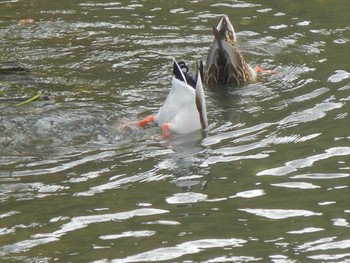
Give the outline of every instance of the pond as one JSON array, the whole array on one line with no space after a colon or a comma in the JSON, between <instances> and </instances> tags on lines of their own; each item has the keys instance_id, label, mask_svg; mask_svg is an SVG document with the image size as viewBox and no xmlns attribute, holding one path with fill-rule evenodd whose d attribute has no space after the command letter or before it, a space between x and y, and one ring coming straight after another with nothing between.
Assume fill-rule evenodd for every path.
<instances>
[{"instance_id":1,"label":"pond","mask_svg":"<svg viewBox=\"0 0 350 263\"><path fill-rule=\"evenodd\" d=\"M350 262L350 204L348 200L350 169L349 101L350 97L350 26L347 0L273 1L158 1L137 0L116 2L104 1L48 1L0 0L0 205L0 256L6 262L138 262L146 261L193 262L314 262L321 261ZM172 135L167 139L162 138L159 128L152 124L143 129L134 128L119 130L120 124L141 119L156 112L166 97L171 87L172 59L185 60L193 69L196 61L205 60L213 37L212 30L223 14L228 15L235 29L242 54L249 63L273 71L242 87L229 87L225 92L205 87L209 130L187 135ZM41 93L44 98L21 105L17 103Z\"/></svg>"}]
</instances>

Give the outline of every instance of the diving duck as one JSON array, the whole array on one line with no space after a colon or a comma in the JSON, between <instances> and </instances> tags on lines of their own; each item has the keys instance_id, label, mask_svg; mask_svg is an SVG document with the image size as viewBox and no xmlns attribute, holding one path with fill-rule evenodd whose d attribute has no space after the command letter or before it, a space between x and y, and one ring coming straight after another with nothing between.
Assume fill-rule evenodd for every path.
<instances>
[{"instance_id":1,"label":"diving duck","mask_svg":"<svg viewBox=\"0 0 350 263\"><path fill-rule=\"evenodd\" d=\"M261 68L257 67L254 69L250 67L241 54L237 46L235 31L228 17L225 14L221 19L216 27L213 27L214 39L210 47L209 54L208 54L204 80L206 84L213 85L224 85L229 84L240 85L253 80L257 77L257 72L262 72Z\"/></svg>"},{"instance_id":2,"label":"diving duck","mask_svg":"<svg viewBox=\"0 0 350 263\"><path fill-rule=\"evenodd\" d=\"M171 90L163 104L156 115L151 115L136 123L143 128L148 123L154 121L161 127L162 134L164 138L169 137L169 130L176 133L183 134L187 134L202 128L205 129L208 125L207 121L206 108L204 93L202 82L203 68L202 62L197 63L196 73L193 78L188 72L188 68L184 62L177 63L174 58L173 63L173 73Z\"/></svg>"}]
</instances>

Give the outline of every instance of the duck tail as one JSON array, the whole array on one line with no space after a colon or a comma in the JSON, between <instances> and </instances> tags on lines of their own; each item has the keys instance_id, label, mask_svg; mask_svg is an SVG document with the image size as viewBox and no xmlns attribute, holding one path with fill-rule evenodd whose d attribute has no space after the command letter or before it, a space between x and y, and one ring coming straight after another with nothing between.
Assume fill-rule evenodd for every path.
<instances>
[{"instance_id":1,"label":"duck tail","mask_svg":"<svg viewBox=\"0 0 350 263\"><path fill-rule=\"evenodd\" d=\"M219 31L216 27L213 27L213 33L216 41L217 41L220 52L221 51L225 50L224 49L222 42L222 37Z\"/></svg>"}]
</instances>

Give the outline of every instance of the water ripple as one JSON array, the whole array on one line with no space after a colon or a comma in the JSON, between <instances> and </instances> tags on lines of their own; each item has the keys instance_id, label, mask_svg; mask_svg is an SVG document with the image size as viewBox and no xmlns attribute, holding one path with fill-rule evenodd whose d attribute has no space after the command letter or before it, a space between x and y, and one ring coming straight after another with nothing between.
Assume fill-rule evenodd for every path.
<instances>
[{"instance_id":1,"label":"water ripple","mask_svg":"<svg viewBox=\"0 0 350 263\"><path fill-rule=\"evenodd\" d=\"M270 219L275 219L279 220L280 219L284 219L292 217L303 217L316 216L320 216L323 214L321 213L316 213L311 211L305 210L282 209L251 209L248 208L244 209L238 209L238 210L253 214L259 216L264 217Z\"/></svg>"},{"instance_id":2,"label":"water ripple","mask_svg":"<svg viewBox=\"0 0 350 263\"><path fill-rule=\"evenodd\" d=\"M83 1L79 2L49 1L43 5L34 5L30 2L5 0L0 2L0 163L1 240L0 253L2 261L138 262L142 261L267 262L349 261L349 241L346 234L350 226L348 203L350 138L348 130L350 93L348 62L349 26L346 0L326 1L315 5L314 1L281 1L277 4L272 1L191 1L178 7L166 1ZM242 54L252 66L258 65L272 72L242 87L230 87L223 93L205 86L209 129L189 136L175 136L165 140L161 138L158 127L152 124L145 128L118 129L122 123L139 119L156 112L168 93L171 82L171 57L186 61L192 71L196 61L205 60L213 38L212 29L223 14L228 14L233 24ZM17 99L30 97L40 92L48 96L50 101L35 101L22 106L15 106ZM23 66L24 72L8 74L1 68L8 60Z\"/></svg>"},{"instance_id":3,"label":"water ripple","mask_svg":"<svg viewBox=\"0 0 350 263\"><path fill-rule=\"evenodd\" d=\"M51 174L60 172L68 170L80 165L81 165L98 160L101 160L115 155L115 151L106 151L101 153L95 154L91 154L91 153L87 156L83 157L79 155L80 159L68 161L66 160L67 156L63 158L61 165L59 161L59 160L52 162L52 164L57 164L52 167L48 168L37 168L36 170L36 165L34 161L30 166L27 167L31 169L28 169L20 171L13 171L10 176L19 177L26 176L30 176L46 174ZM48 163L44 162L46 163L44 164L50 164Z\"/></svg>"},{"instance_id":4,"label":"water ripple","mask_svg":"<svg viewBox=\"0 0 350 263\"><path fill-rule=\"evenodd\" d=\"M301 245L296 248L299 250L301 250L306 252L313 251L320 251L338 249L346 249L350 248L350 239L346 239L337 241L334 241L335 238L328 238L330 239L321 240L324 241L320 244L319 245L320 241L319 239L317 242L309 242Z\"/></svg>"},{"instance_id":5,"label":"water ripple","mask_svg":"<svg viewBox=\"0 0 350 263\"><path fill-rule=\"evenodd\" d=\"M256 154L254 155L235 156L227 156L229 157L223 156L212 156L208 158L202 163L200 165L201 168L207 167L212 164L214 164L222 162L230 162L242 160L248 160L261 159L269 157L269 155L267 154Z\"/></svg>"},{"instance_id":6,"label":"water ripple","mask_svg":"<svg viewBox=\"0 0 350 263\"><path fill-rule=\"evenodd\" d=\"M241 247L246 241L242 239L231 238L229 239L204 239L185 242L177 245L173 247L165 247L156 249L127 257L122 259L114 259L110 261L108 260L102 260L94 261L95 263L110 262L131 262L150 261L154 261L173 260L185 255L194 254L199 253L205 250L212 248L237 247Z\"/></svg>"},{"instance_id":7,"label":"water ripple","mask_svg":"<svg viewBox=\"0 0 350 263\"><path fill-rule=\"evenodd\" d=\"M156 232L155 231L151 231L143 230L141 231L127 231L120 234L112 234L100 236L99 238L103 240L113 240L121 238L130 237L147 237L155 235Z\"/></svg>"},{"instance_id":8,"label":"water ripple","mask_svg":"<svg viewBox=\"0 0 350 263\"><path fill-rule=\"evenodd\" d=\"M308 258L320 261L324 261L325 260L330 262L336 260L344 260L339 262L346 262L348 261L350 257L350 253L338 253L336 254L320 254L316 255L308 256ZM347 258L347 261L344 261L346 260Z\"/></svg>"},{"instance_id":9,"label":"water ripple","mask_svg":"<svg viewBox=\"0 0 350 263\"><path fill-rule=\"evenodd\" d=\"M91 187L90 190L73 194L76 196L90 196L94 195L98 193L101 193L107 190L119 188L123 185L135 182L146 181L160 180L169 177L169 175L160 175L160 177L158 177L156 173L157 169L150 169L152 170L146 172L142 172L132 176L124 177L125 175L126 174L122 174L111 178L111 182ZM119 177L123 177L123 178L119 178Z\"/></svg>"},{"instance_id":10,"label":"water ripple","mask_svg":"<svg viewBox=\"0 0 350 263\"><path fill-rule=\"evenodd\" d=\"M296 112L293 113L288 116L280 121L279 122L280 125L283 125L294 126L300 123L306 123L317 120L326 116L327 112L336 109L338 109L344 106L344 103L339 103L326 102L318 104L312 108Z\"/></svg>"},{"instance_id":11,"label":"water ripple","mask_svg":"<svg viewBox=\"0 0 350 263\"><path fill-rule=\"evenodd\" d=\"M232 131L218 134L219 135L214 135L206 138L202 141L202 145L205 146L209 146L215 144L217 144L223 140L228 139L230 139L242 136L243 135L260 131L272 125L272 123L264 123L262 124L258 124L258 125L247 128Z\"/></svg>"},{"instance_id":12,"label":"water ripple","mask_svg":"<svg viewBox=\"0 0 350 263\"><path fill-rule=\"evenodd\" d=\"M269 175L280 176L288 174L296 171L299 169L312 166L315 162L322 160L323 160L337 156L346 156L350 154L350 147L336 147L325 150L325 153L309 156L308 157L295 160L286 162L284 166L269 169L261 171L257 173L257 176ZM349 176L349 174L345 174L345 176ZM341 177L344 177L344 174L342 174Z\"/></svg>"},{"instance_id":13,"label":"water ripple","mask_svg":"<svg viewBox=\"0 0 350 263\"><path fill-rule=\"evenodd\" d=\"M290 178L297 179L322 179L326 179L326 180L342 178L349 177L350 175L349 173L311 173L307 174L299 174L292 177Z\"/></svg>"},{"instance_id":14,"label":"water ripple","mask_svg":"<svg viewBox=\"0 0 350 263\"><path fill-rule=\"evenodd\" d=\"M251 190L240 192L233 196L230 196L230 198L235 198L239 197L244 198L253 198L261 196L266 194L264 190L260 189L255 189L257 190Z\"/></svg>"},{"instance_id":15,"label":"water ripple","mask_svg":"<svg viewBox=\"0 0 350 263\"><path fill-rule=\"evenodd\" d=\"M287 232L287 233L292 234L301 234L312 233L325 230L326 229L313 227L307 227L309 228L305 228L300 230L295 230Z\"/></svg>"},{"instance_id":16,"label":"water ripple","mask_svg":"<svg viewBox=\"0 0 350 263\"><path fill-rule=\"evenodd\" d=\"M336 70L334 74L329 77L327 81L330 82L335 83L340 82L346 79L349 79L350 77L350 73L344 70Z\"/></svg>"},{"instance_id":17,"label":"water ripple","mask_svg":"<svg viewBox=\"0 0 350 263\"><path fill-rule=\"evenodd\" d=\"M187 193L179 193L172 195L174 196L168 197L166 198L166 202L170 204L179 204L194 203L202 201L207 199L207 195L203 194L190 192L185 192Z\"/></svg>"},{"instance_id":18,"label":"water ripple","mask_svg":"<svg viewBox=\"0 0 350 263\"><path fill-rule=\"evenodd\" d=\"M279 183L271 184L272 186L288 188L301 189L316 189L321 187L319 186L314 184L303 182L288 182L286 183ZM298 176L294 176L296 177L291 177L294 178L301 178ZM329 178L329 176L327 173L327 178ZM309 176L308 178L310 178Z\"/></svg>"},{"instance_id":19,"label":"water ripple","mask_svg":"<svg viewBox=\"0 0 350 263\"><path fill-rule=\"evenodd\" d=\"M120 212L112 214L105 214L85 216L80 216L72 218L68 223L62 225L60 229L51 233L39 234L32 235L30 239L21 241L16 243L7 245L0 247L0 255L5 255L9 253L16 253L27 250L34 247L42 244L46 244L50 242L58 241L60 237L72 231L76 231L77 229L81 229L93 224L112 221L119 220L121 221L129 219L133 217L156 215L166 213L169 211L159 209L149 208L142 208L136 210L125 212Z\"/></svg>"}]
</instances>

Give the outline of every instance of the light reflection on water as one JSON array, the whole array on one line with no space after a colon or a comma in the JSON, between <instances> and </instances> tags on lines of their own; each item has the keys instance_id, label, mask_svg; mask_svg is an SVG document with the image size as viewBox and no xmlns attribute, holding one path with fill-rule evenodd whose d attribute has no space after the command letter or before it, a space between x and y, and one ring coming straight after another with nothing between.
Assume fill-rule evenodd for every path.
<instances>
[{"instance_id":1,"label":"light reflection on water","mask_svg":"<svg viewBox=\"0 0 350 263\"><path fill-rule=\"evenodd\" d=\"M52 101L38 101L19 108L10 100L0 101L0 201L2 205L0 216L0 256L9 261L132 262L163 260L213 262L301 262L315 260L349 261L349 209L347 199L349 171L348 157L350 153L348 130L349 72L348 63L349 27L345 1L324 1L320 5L316 0L305 4L238 2L195 2L177 6L169 3L137 2L125 4L119 2L79 3L59 2L34 5L22 2L0 1L0 12L8 18L0 21L0 61L15 61L30 70L10 75L0 74L1 98L28 97L42 90ZM144 130L132 129L121 131L117 126L125 121L139 119L156 111L166 97L170 85L171 57L185 60L192 66L199 59L205 59L212 37L211 28L225 12L236 27L240 47L247 60L275 72L241 88L229 88L226 93L206 88L209 124L208 131L163 140L157 127L151 125ZM34 17L35 23L20 25L16 21Z\"/></svg>"}]
</instances>

